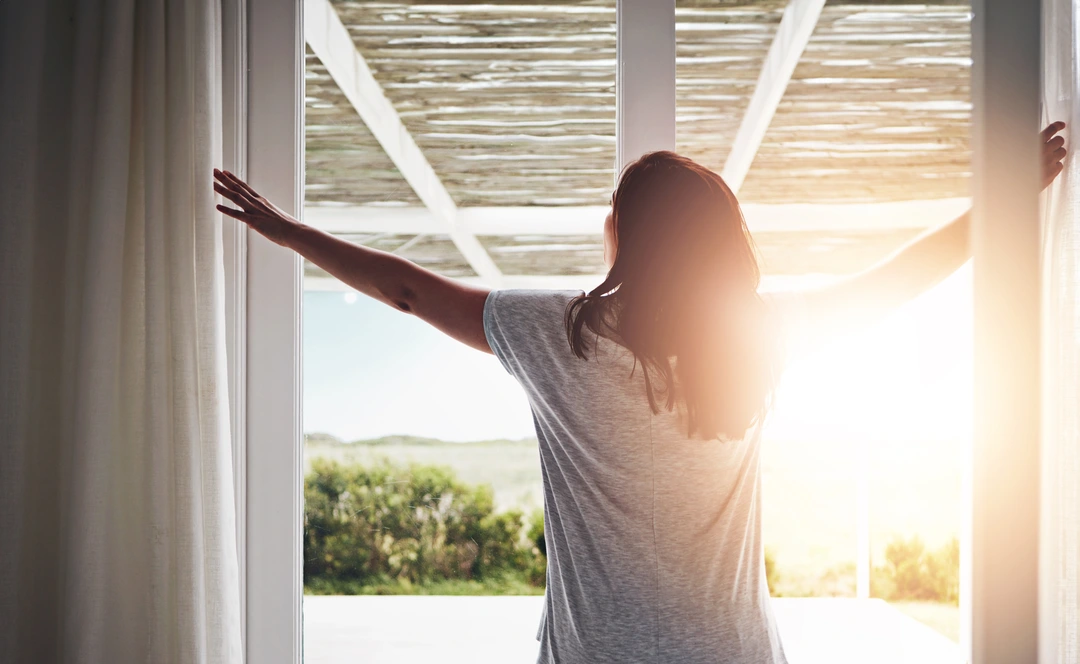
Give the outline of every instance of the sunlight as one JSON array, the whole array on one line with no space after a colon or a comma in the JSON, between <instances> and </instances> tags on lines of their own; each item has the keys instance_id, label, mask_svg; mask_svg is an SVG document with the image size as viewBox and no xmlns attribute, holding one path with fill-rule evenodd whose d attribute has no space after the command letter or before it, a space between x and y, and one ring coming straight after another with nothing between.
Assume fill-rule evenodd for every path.
<instances>
[{"instance_id":1,"label":"sunlight","mask_svg":"<svg viewBox=\"0 0 1080 664\"><path fill-rule=\"evenodd\" d=\"M971 271L968 265L951 277L869 329L845 335L820 352L791 366L782 379L767 431L768 437L806 440L831 439L885 441L953 439L970 433L972 400L972 348Z\"/></svg>"}]
</instances>

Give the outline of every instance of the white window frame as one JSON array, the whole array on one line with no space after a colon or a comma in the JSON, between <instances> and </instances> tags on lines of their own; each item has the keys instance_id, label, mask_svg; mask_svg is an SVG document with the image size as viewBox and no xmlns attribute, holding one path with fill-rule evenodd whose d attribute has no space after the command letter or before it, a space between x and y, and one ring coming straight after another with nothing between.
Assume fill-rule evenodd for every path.
<instances>
[{"instance_id":1,"label":"white window frame","mask_svg":"<svg viewBox=\"0 0 1080 664\"><path fill-rule=\"evenodd\" d=\"M676 90L675 85L676 65L675 0L616 0L616 159L618 171L645 153L660 150L676 150Z\"/></svg>"},{"instance_id":2,"label":"white window frame","mask_svg":"<svg viewBox=\"0 0 1080 664\"><path fill-rule=\"evenodd\" d=\"M1039 359L1039 290L1037 181L1037 157L1033 142L1027 140L1039 117L1040 2L973 0L974 98L976 385L975 443L966 481L970 501L964 539L972 542L961 564L962 651L969 661L985 664L1035 660L1037 654ZM247 662L299 663L302 659L302 467L301 338L302 264L298 256L236 225L224 226L230 383ZM300 215L303 207L304 38L302 0L224 0L225 165L243 175L291 214ZM617 170L646 151L675 148L675 0L617 0Z\"/></svg>"},{"instance_id":3,"label":"white window frame","mask_svg":"<svg viewBox=\"0 0 1080 664\"><path fill-rule=\"evenodd\" d=\"M246 661L258 664L264 662L299 663L302 659L302 383L301 364L302 262L298 255L245 229L239 242L246 243L246 271L238 271L237 280L245 279L242 375L243 404L233 431L239 432L237 477L243 482L244 534L241 562L245 597ZM239 63L239 75L246 73L245 144L236 148L246 161L245 175L254 187L298 219L302 212L304 173L304 45L301 0L261 0L246 4L245 63Z\"/></svg>"},{"instance_id":4,"label":"white window frame","mask_svg":"<svg viewBox=\"0 0 1080 664\"><path fill-rule=\"evenodd\" d=\"M226 347L235 508L241 600L241 616L246 615L246 478L246 349L247 233L244 225L223 220L222 227L226 329ZM247 117L247 77L246 0L223 0L221 10L222 72L222 168L246 177ZM242 643L246 642L246 623L242 623Z\"/></svg>"},{"instance_id":5,"label":"white window frame","mask_svg":"<svg viewBox=\"0 0 1080 664\"><path fill-rule=\"evenodd\" d=\"M1041 79L1041 1L973 0L972 54L974 211L972 226L975 346L975 417L968 497L970 557L962 562L962 634L964 651L977 664L1038 661L1038 581L1040 504L1041 274L1040 266L1039 149L1033 135L1040 121Z\"/></svg>"}]
</instances>

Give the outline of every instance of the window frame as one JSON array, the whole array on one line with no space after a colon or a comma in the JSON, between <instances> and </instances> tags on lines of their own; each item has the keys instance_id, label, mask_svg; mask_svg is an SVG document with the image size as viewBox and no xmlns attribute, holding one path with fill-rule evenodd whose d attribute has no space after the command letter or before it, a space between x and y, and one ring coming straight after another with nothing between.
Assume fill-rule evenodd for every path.
<instances>
[{"instance_id":1,"label":"window frame","mask_svg":"<svg viewBox=\"0 0 1080 664\"><path fill-rule=\"evenodd\" d=\"M240 557L244 587L245 661L299 663L302 659L302 366L302 261L296 253L274 244L244 226L241 242L247 245L243 269L236 278L246 280L243 288L242 377L243 407L237 415L233 433L242 428L237 444L237 475L243 486L243 530L245 542ZM243 111L243 145L237 146L237 154L244 156L247 181L287 212L301 219L303 203L304 163L304 67L303 6L301 0L260 0L246 5L243 56L237 75L245 79L246 101Z\"/></svg>"},{"instance_id":2,"label":"window frame","mask_svg":"<svg viewBox=\"0 0 1080 664\"><path fill-rule=\"evenodd\" d=\"M1039 382L1040 316L1018 321L1040 298L1038 187L1033 178L1015 178L1017 172L1037 172L1037 153L1024 141L1039 118L1040 2L1018 3L1013 0L973 0L974 210L972 239L975 253L976 367L975 437L966 468L964 546L961 567L961 650L970 662L1036 661L1038 630ZM302 263L298 256L237 225L224 227L230 388L246 655L247 661L299 663L302 659ZM304 41L302 0L223 1L224 161L291 214L302 215L304 172ZM675 149L675 0L617 0L616 130L617 168L650 149ZM1030 444L1015 445L1016 434ZM1031 531L1033 540L1015 536Z\"/></svg>"},{"instance_id":3,"label":"window frame","mask_svg":"<svg viewBox=\"0 0 1080 664\"><path fill-rule=\"evenodd\" d=\"M1032 137L1041 119L1041 1L1017 2L1013 0L973 0L972 55L973 220L971 238L973 252L975 405L972 453L966 466L965 499L970 501L965 528L970 544L961 562L961 632L963 653L978 664L992 664L1038 660L1041 388L1041 217L1039 211L1039 146Z\"/></svg>"},{"instance_id":4,"label":"window frame","mask_svg":"<svg viewBox=\"0 0 1080 664\"><path fill-rule=\"evenodd\" d=\"M241 616L246 616L246 478L246 346L247 232L243 224L226 222L221 225L224 269L225 331L234 494ZM222 167L246 178L247 114L247 77L246 0L223 0L221 7ZM246 642L246 621L242 620L242 644Z\"/></svg>"}]
</instances>

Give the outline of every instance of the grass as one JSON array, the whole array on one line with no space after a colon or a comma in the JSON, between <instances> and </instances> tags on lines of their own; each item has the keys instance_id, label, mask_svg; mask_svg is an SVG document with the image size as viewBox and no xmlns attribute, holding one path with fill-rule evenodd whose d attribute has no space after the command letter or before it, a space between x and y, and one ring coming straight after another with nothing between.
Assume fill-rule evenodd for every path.
<instances>
[{"instance_id":1,"label":"grass","mask_svg":"<svg viewBox=\"0 0 1080 664\"><path fill-rule=\"evenodd\" d=\"M336 581L330 582L320 579L310 584L305 584L305 594L314 595L434 595L457 596L498 595L542 595L545 589L530 585L522 574L507 573L501 577L481 580L445 580L419 584L413 584L406 581L388 580L381 583L367 584L345 581Z\"/></svg>"}]
</instances>

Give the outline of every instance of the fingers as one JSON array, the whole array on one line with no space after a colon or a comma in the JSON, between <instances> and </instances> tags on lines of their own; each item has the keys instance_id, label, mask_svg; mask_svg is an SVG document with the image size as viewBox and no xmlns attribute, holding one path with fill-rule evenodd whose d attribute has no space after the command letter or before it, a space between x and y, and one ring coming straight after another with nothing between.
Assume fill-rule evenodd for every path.
<instances>
[{"instance_id":1,"label":"fingers","mask_svg":"<svg viewBox=\"0 0 1080 664\"><path fill-rule=\"evenodd\" d=\"M224 197L248 211L259 211L268 213L272 212L267 208L267 201L263 199L249 187L230 172L214 169L215 185L215 191Z\"/></svg>"},{"instance_id":2,"label":"fingers","mask_svg":"<svg viewBox=\"0 0 1080 664\"><path fill-rule=\"evenodd\" d=\"M1055 122L1050 125L1039 135L1044 142L1042 148L1042 183L1044 189L1050 185L1064 169L1063 161L1067 155L1067 151L1065 147L1065 137L1054 135L1066 127L1064 122Z\"/></svg>"},{"instance_id":3,"label":"fingers","mask_svg":"<svg viewBox=\"0 0 1080 664\"><path fill-rule=\"evenodd\" d=\"M1067 154L1064 144L1065 142L1064 137L1058 136L1043 145L1042 152L1042 161L1044 165L1063 160Z\"/></svg>"},{"instance_id":4,"label":"fingers","mask_svg":"<svg viewBox=\"0 0 1080 664\"><path fill-rule=\"evenodd\" d=\"M1040 133L1040 139L1043 143L1041 153L1043 188L1049 186L1064 169L1063 161L1067 155L1067 151L1065 147L1065 137L1056 134L1066 128L1066 123L1058 121L1050 124Z\"/></svg>"},{"instance_id":5,"label":"fingers","mask_svg":"<svg viewBox=\"0 0 1080 664\"><path fill-rule=\"evenodd\" d=\"M1055 135L1066 127L1066 123L1059 121L1049 124L1040 134L1040 138L1043 143L1050 141Z\"/></svg>"},{"instance_id":6,"label":"fingers","mask_svg":"<svg viewBox=\"0 0 1080 664\"><path fill-rule=\"evenodd\" d=\"M215 207L218 211L230 217L246 223L250 220L250 214L242 210L237 210L220 204Z\"/></svg>"},{"instance_id":7,"label":"fingers","mask_svg":"<svg viewBox=\"0 0 1080 664\"><path fill-rule=\"evenodd\" d=\"M257 201L263 198L256 192L245 182L230 172L228 171L223 171L223 175L233 183L234 187L245 193L252 199Z\"/></svg>"},{"instance_id":8,"label":"fingers","mask_svg":"<svg viewBox=\"0 0 1080 664\"><path fill-rule=\"evenodd\" d=\"M232 183L222 170L215 168L213 170L214 179L219 182L225 186L230 188L233 186Z\"/></svg>"},{"instance_id":9,"label":"fingers","mask_svg":"<svg viewBox=\"0 0 1080 664\"><path fill-rule=\"evenodd\" d=\"M1066 157L1067 153L1066 149L1063 147L1059 147L1045 154L1043 159L1044 163L1049 164L1056 162L1061 162Z\"/></svg>"},{"instance_id":10,"label":"fingers","mask_svg":"<svg viewBox=\"0 0 1080 664\"><path fill-rule=\"evenodd\" d=\"M227 171L223 171L214 168L214 177L220 184L228 190L242 195L254 201L259 198L258 194L234 175Z\"/></svg>"},{"instance_id":11,"label":"fingers","mask_svg":"<svg viewBox=\"0 0 1080 664\"><path fill-rule=\"evenodd\" d=\"M214 185L215 191L224 197L239 205L244 206L242 202L247 200L246 193L236 186L228 177L225 172L215 168L214 171L214 177L216 181Z\"/></svg>"},{"instance_id":12,"label":"fingers","mask_svg":"<svg viewBox=\"0 0 1080 664\"><path fill-rule=\"evenodd\" d=\"M246 210L256 207L247 197L240 193L230 190L218 183L214 183L214 188L215 192L235 204Z\"/></svg>"}]
</instances>

